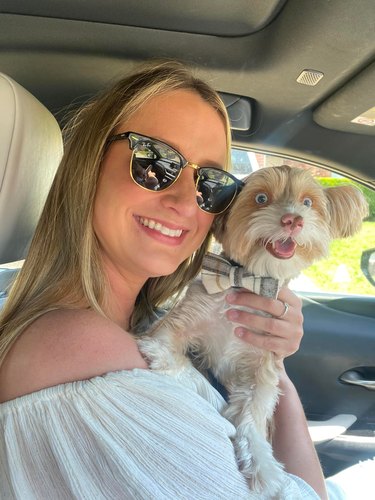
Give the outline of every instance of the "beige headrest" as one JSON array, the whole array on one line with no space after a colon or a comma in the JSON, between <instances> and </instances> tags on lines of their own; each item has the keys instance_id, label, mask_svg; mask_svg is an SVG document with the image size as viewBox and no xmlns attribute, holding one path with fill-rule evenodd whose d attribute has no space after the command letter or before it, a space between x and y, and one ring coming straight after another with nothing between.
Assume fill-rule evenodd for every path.
<instances>
[{"instance_id":1,"label":"beige headrest","mask_svg":"<svg viewBox=\"0 0 375 500\"><path fill-rule=\"evenodd\" d=\"M62 154L62 138L60 128L52 114L35 98L31 94L9 77L0 72L0 264L15 261L24 258Z\"/></svg>"}]
</instances>

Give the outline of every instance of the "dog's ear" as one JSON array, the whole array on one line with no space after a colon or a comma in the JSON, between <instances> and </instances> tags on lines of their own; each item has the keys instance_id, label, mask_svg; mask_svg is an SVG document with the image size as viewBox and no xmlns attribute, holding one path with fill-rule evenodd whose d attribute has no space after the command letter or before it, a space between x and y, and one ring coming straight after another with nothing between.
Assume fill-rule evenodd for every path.
<instances>
[{"instance_id":1,"label":"dog's ear","mask_svg":"<svg viewBox=\"0 0 375 500\"><path fill-rule=\"evenodd\" d=\"M345 238L353 235L359 231L362 224L362 220L369 214L369 206L361 191L356 187L352 185L344 185L323 189L328 201L328 207L330 215L330 229L332 238Z\"/></svg>"},{"instance_id":2,"label":"dog's ear","mask_svg":"<svg viewBox=\"0 0 375 500\"><path fill-rule=\"evenodd\" d=\"M227 219L229 214L230 210L227 210L223 213L215 216L215 218L211 228L212 233L216 240L220 243L222 243L222 239L224 235L226 226Z\"/></svg>"}]
</instances>

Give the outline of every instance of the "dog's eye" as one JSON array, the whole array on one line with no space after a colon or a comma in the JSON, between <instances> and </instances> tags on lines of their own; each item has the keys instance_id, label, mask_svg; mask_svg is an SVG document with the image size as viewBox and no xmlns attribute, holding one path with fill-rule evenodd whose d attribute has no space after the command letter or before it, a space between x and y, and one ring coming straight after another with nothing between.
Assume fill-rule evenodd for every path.
<instances>
[{"instance_id":1,"label":"dog's eye","mask_svg":"<svg viewBox=\"0 0 375 500\"><path fill-rule=\"evenodd\" d=\"M305 199L304 197L303 203L305 206L310 207L311 207L313 203L311 199L307 197Z\"/></svg>"},{"instance_id":2,"label":"dog's eye","mask_svg":"<svg viewBox=\"0 0 375 500\"><path fill-rule=\"evenodd\" d=\"M264 193L259 193L255 196L255 200L257 204L265 204L268 200L268 196Z\"/></svg>"}]
</instances>

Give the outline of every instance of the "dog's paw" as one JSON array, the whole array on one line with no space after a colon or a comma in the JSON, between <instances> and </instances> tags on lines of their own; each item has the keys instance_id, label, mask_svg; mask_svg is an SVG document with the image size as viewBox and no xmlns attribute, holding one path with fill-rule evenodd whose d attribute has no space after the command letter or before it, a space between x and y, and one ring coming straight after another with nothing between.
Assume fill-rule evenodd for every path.
<instances>
[{"instance_id":1,"label":"dog's paw","mask_svg":"<svg viewBox=\"0 0 375 500\"><path fill-rule=\"evenodd\" d=\"M248 480L251 488L255 491L262 493L262 498L272 499L277 498L281 491L285 477L281 464L273 458L272 460L263 462L260 464L254 464L256 470Z\"/></svg>"},{"instance_id":2,"label":"dog's paw","mask_svg":"<svg viewBox=\"0 0 375 500\"><path fill-rule=\"evenodd\" d=\"M262 498L267 499L277 498L285 478L285 474L283 470L283 466L272 456L272 449L269 443L265 440L261 443L250 442L246 436L237 436L234 442L235 451L238 465L241 472L247 480L252 491L262 494Z\"/></svg>"},{"instance_id":3,"label":"dog's paw","mask_svg":"<svg viewBox=\"0 0 375 500\"><path fill-rule=\"evenodd\" d=\"M166 348L158 339L150 337L145 336L137 339L137 343L139 350L147 362L149 367L151 370L164 371L168 370L169 366L169 362L170 354Z\"/></svg>"},{"instance_id":4,"label":"dog's paw","mask_svg":"<svg viewBox=\"0 0 375 500\"><path fill-rule=\"evenodd\" d=\"M157 337L144 336L138 339L137 340L138 347L141 353L146 360L150 369L152 370L170 374L175 374L191 364L187 357L178 352L175 352L171 343Z\"/></svg>"}]
</instances>

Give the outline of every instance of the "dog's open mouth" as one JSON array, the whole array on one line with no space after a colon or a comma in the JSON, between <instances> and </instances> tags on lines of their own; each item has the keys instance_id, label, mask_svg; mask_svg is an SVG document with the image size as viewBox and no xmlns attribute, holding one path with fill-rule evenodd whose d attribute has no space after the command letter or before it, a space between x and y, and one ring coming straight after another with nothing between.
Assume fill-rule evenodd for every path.
<instances>
[{"instance_id":1,"label":"dog's open mouth","mask_svg":"<svg viewBox=\"0 0 375 500\"><path fill-rule=\"evenodd\" d=\"M267 251L275 257L279 259L289 259L294 255L297 244L293 239L289 237L285 240L279 240L272 242L267 243L266 247Z\"/></svg>"}]
</instances>

